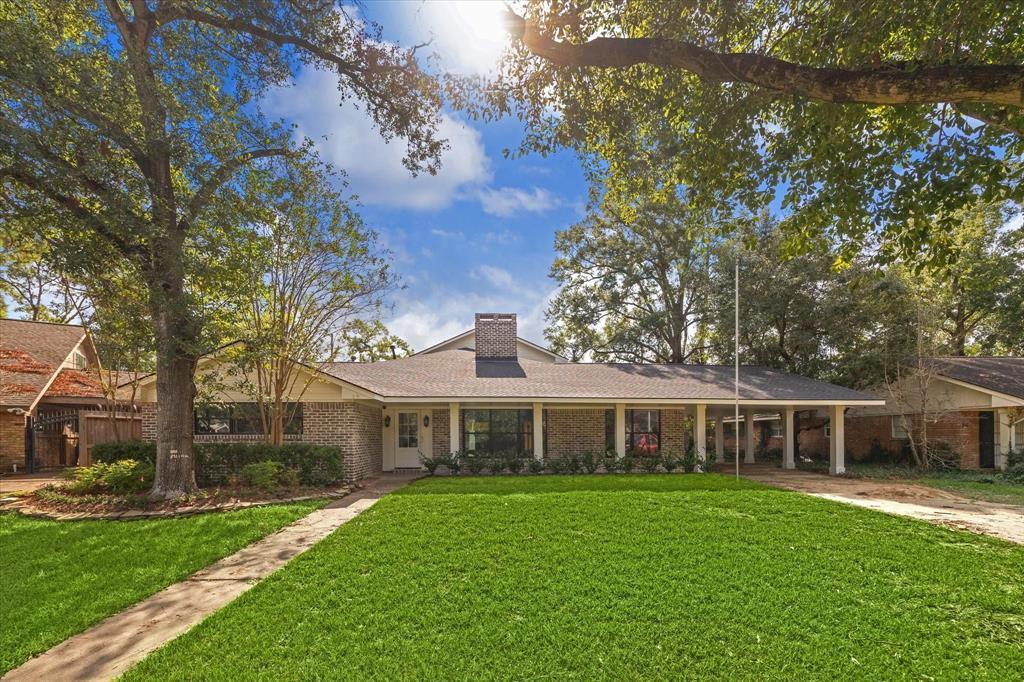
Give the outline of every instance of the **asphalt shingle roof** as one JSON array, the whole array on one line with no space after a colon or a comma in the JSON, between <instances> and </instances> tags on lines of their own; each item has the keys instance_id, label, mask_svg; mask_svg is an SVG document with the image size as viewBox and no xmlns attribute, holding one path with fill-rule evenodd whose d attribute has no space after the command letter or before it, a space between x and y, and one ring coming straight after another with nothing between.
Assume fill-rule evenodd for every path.
<instances>
[{"instance_id":1,"label":"asphalt shingle roof","mask_svg":"<svg viewBox=\"0 0 1024 682\"><path fill-rule=\"evenodd\" d=\"M1024 358L1000 357L945 357L936 359L936 374L1015 397L1024 399Z\"/></svg>"},{"instance_id":2,"label":"asphalt shingle roof","mask_svg":"<svg viewBox=\"0 0 1024 682\"><path fill-rule=\"evenodd\" d=\"M18 406L30 405L68 355L85 335L82 326L44 323L21 320L0 319L0 404Z\"/></svg>"},{"instance_id":3,"label":"asphalt shingle roof","mask_svg":"<svg viewBox=\"0 0 1024 682\"><path fill-rule=\"evenodd\" d=\"M472 350L461 349L437 352L375 363L330 363L323 369L326 373L388 398L485 398L693 399L728 400L734 397L732 366L720 366L601 363L557 363L526 360L511 361L477 361ZM875 396L820 381L761 367L742 367L740 377L740 400L759 400L784 402L817 401L851 402L877 400Z\"/></svg>"}]
</instances>

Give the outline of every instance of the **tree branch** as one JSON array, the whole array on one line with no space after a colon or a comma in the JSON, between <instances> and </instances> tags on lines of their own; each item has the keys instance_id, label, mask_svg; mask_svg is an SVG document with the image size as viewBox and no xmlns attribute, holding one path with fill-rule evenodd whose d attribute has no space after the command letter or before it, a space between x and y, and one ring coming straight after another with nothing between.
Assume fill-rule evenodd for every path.
<instances>
[{"instance_id":1,"label":"tree branch","mask_svg":"<svg viewBox=\"0 0 1024 682\"><path fill-rule=\"evenodd\" d=\"M855 70L804 66L768 56L750 53L719 53L688 42L664 38L594 38L581 44L560 42L541 32L537 22L509 12L507 18L508 30L534 54L558 65L621 68L642 64L682 69L709 81L749 83L778 93L793 94L824 102L890 105L976 102L1019 108L1024 107L1024 66L1013 64L954 64L906 70L890 67Z\"/></svg>"},{"instance_id":2,"label":"tree branch","mask_svg":"<svg viewBox=\"0 0 1024 682\"><path fill-rule=\"evenodd\" d=\"M179 221L179 227L184 230L206 207L219 187L229 180L234 173L247 163L257 159L275 156L283 156L290 153L287 148L268 148L246 151L220 165L202 185L193 196L184 214Z\"/></svg>"}]
</instances>

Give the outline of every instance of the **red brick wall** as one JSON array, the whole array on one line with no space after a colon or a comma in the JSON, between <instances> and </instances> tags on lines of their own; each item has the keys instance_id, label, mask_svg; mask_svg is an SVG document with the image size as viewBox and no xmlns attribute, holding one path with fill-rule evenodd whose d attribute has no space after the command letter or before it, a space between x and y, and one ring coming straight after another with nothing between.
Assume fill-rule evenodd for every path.
<instances>
[{"instance_id":1,"label":"red brick wall","mask_svg":"<svg viewBox=\"0 0 1024 682\"><path fill-rule=\"evenodd\" d=\"M342 448L346 481L356 480L382 471L381 412L377 407L349 402L305 402L303 406L303 433L300 441ZM156 407L154 403L140 404L143 440L154 441L156 436ZM206 438L198 436L196 442L214 440L221 442L252 442L260 437L240 436L227 439L222 437Z\"/></svg>"},{"instance_id":2,"label":"red brick wall","mask_svg":"<svg viewBox=\"0 0 1024 682\"><path fill-rule=\"evenodd\" d=\"M605 434L605 409L547 409L547 457L565 457L578 456L588 453L602 454L606 451Z\"/></svg>"},{"instance_id":3,"label":"red brick wall","mask_svg":"<svg viewBox=\"0 0 1024 682\"><path fill-rule=\"evenodd\" d=\"M491 358L508 359L517 357L517 322L515 313L476 313L475 318L475 349L477 358Z\"/></svg>"},{"instance_id":4,"label":"red brick wall","mask_svg":"<svg viewBox=\"0 0 1024 682\"><path fill-rule=\"evenodd\" d=\"M382 471L382 447L381 410L377 407L349 402L332 403L308 402L303 404L303 441L324 445L329 445L341 448L345 464L345 479L350 482Z\"/></svg>"},{"instance_id":5,"label":"red brick wall","mask_svg":"<svg viewBox=\"0 0 1024 682\"><path fill-rule=\"evenodd\" d=\"M432 439L433 456L446 455L457 448L450 448L450 411L447 409L436 409L431 411Z\"/></svg>"},{"instance_id":6,"label":"red brick wall","mask_svg":"<svg viewBox=\"0 0 1024 682\"><path fill-rule=\"evenodd\" d=\"M979 432L977 411L964 411L944 414L936 421L928 424L928 436L930 441L943 441L949 444L953 450L961 456L961 466L966 469L979 469ZM873 441L877 441L880 446L898 454L904 446L905 440L892 438L892 415L855 417L847 415L845 422L845 448L848 461L862 461L868 457ZM821 427L801 433L801 448L805 450L805 441L810 447L817 448L823 456L827 456L829 447ZM921 426L920 414L911 419L912 427L918 433Z\"/></svg>"},{"instance_id":7,"label":"red brick wall","mask_svg":"<svg viewBox=\"0 0 1024 682\"><path fill-rule=\"evenodd\" d=\"M672 410L665 409L660 410L661 452L676 457L682 455L691 439L691 425L684 410Z\"/></svg>"},{"instance_id":8,"label":"red brick wall","mask_svg":"<svg viewBox=\"0 0 1024 682\"><path fill-rule=\"evenodd\" d=\"M16 464L19 472L23 472L26 466L25 457L25 421L24 416L10 413L5 410L0 412L0 470L9 474Z\"/></svg>"}]
</instances>

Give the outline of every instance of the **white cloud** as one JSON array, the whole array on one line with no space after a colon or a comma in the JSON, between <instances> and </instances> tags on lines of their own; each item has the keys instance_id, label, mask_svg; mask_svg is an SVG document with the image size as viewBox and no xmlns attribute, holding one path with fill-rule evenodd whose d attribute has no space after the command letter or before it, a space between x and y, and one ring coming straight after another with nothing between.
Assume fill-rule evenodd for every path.
<instances>
[{"instance_id":1,"label":"white cloud","mask_svg":"<svg viewBox=\"0 0 1024 682\"><path fill-rule=\"evenodd\" d=\"M505 229L499 232L491 231L485 232L484 239L486 242L500 245L510 245L519 242L521 238L521 236L507 229Z\"/></svg>"},{"instance_id":2,"label":"white cloud","mask_svg":"<svg viewBox=\"0 0 1024 682\"><path fill-rule=\"evenodd\" d=\"M440 238L449 239L462 239L464 236L463 232L459 231L454 231L439 229L430 229L431 234Z\"/></svg>"},{"instance_id":3,"label":"white cloud","mask_svg":"<svg viewBox=\"0 0 1024 682\"><path fill-rule=\"evenodd\" d=\"M486 213L499 217L509 217L521 212L543 213L556 208L560 203L558 197L544 189L533 186L532 190L510 187L482 188L476 193L482 208Z\"/></svg>"},{"instance_id":4,"label":"white cloud","mask_svg":"<svg viewBox=\"0 0 1024 682\"><path fill-rule=\"evenodd\" d=\"M493 286L499 288L512 289L515 285L515 281L511 273L499 267L487 265L483 265L476 268L473 272L473 277L485 280Z\"/></svg>"},{"instance_id":5,"label":"white cloud","mask_svg":"<svg viewBox=\"0 0 1024 682\"><path fill-rule=\"evenodd\" d=\"M308 68L301 73L294 86L272 90L263 103L270 115L283 117L296 124L298 133L314 140L324 158L347 173L351 188L365 204L379 204L421 210L437 210L447 206L460 195L490 181L490 164L479 132L446 114L442 114L438 135L448 140L449 149L443 153L439 172L432 176L424 172L414 178L401 162L405 152L405 141L397 138L387 144L374 127L370 118L350 100L340 106L336 74Z\"/></svg>"},{"instance_id":6,"label":"white cloud","mask_svg":"<svg viewBox=\"0 0 1024 682\"><path fill-rule=\"evenodd\" d=\"M509 42L509 35L504 25L505 3L500 0L432 0L424 3L405 2L392 5L402 12L401 17L414 42L431 41L430 49L438 58L442 67L455 73L484 75L493 73L502 53Z\"/></svg>"}]
</instances>

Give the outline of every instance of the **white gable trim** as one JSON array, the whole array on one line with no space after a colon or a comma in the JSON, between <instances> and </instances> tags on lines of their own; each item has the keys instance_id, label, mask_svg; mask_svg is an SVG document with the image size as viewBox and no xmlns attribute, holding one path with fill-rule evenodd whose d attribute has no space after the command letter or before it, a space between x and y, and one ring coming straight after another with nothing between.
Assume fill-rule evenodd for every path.
<instances>
[{"instance_id":1,"label":"white gable trim","mask_svg":"<svg viewBox=\"0 0 1024 682\"><path fill-rule=\"evenodd\" d=\"M475 329L471 329L452 337L451 337L413 354L413 356L427 354L431 353L442 347L467 338L475 334ZM555 353L549 349L517 336L517 342L525 345L533 349L541 352L557 360L568 361L566 358Z\"/></svg>"},{"instance_id":2,"label":"white gable trim","mask_svg":"<svg viewBox=\"0 0 1024 682\"><path fill-rule=\"evenodd\" d=\"M1020 406L1024 406L1024 399L1013 396L990 389L968 382L952 378L938 373L937 378L943 381L979 392L1007 402L1009 404L996 404L994 400L992 407Z\"/></svg>"}]
</instances>

